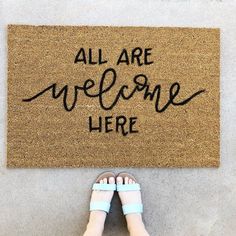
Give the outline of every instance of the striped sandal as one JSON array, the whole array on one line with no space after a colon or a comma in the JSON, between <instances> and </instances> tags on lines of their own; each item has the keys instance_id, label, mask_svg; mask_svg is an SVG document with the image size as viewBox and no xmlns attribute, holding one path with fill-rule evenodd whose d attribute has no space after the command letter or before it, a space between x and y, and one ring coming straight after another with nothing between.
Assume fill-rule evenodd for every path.
<instances>
[{"instance_id":1,"label":"striped sandal","mask_svg":"<svg viewBox=\"0 0 236 236\"><path fill-rule=\"evenodd\" d=\"M93 185L92 190L99 191L115 191L116 189L116 184L114 183L115 184L104 183L100 183L100 179L101 180L105 178L109 179L110 177L114 177L115 179L115 174L112 172L105 172L101 174L100 174ZM110 209L110 202L102 201L91 201L90 204L90 211L94 211L98 210L103 211L107 213L109 213Z\"/></svg>"},{"instance_id":2,"label":"striped sandal","mask_svg":"<svg viewBox=\"0 0 236 236\"><path fill-rule=\"evenodd\" d=\"M121 192L136 191L141 191L140 184L138 184L135 178L135 177L128 173L124 172L122 172L116 177L122 177L123 181L124 180L126 176L127 177L132 180L136 182L135 183L129 184L117 184L117 192ZM126 204L122 206L123 214L125 215L135 213L142 213L143 211L143 204L141 203L134 203L130 204Z\"/></svg>"}]
</instances>

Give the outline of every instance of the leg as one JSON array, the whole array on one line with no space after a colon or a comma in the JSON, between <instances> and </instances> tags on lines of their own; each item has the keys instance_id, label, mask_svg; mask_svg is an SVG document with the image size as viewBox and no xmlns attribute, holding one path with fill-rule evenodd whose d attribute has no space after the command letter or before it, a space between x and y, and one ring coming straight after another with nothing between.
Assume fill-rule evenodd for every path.
<instances>
[{"instance_id":1,"label":"leg","mask_svg":"<svg viewBox=\"0 0 236 236\"><path fill-rule=\"evenodd\" d=\"M90 213L89 221L87 225L86 232L85 230L84 236L101 236L103 232L104 228L104 225L107 214L107 212L100 210L92 210ZM106 202L110 203L114 193L114 191L93 190L91 198L91 202ZM102 184L115 184L115 179L113 176L108 178L103 178L99 180L99 183Z\"/></svg>"},{"instance_id":2,"label":"leg","mask_svg":"<svg viewBox=\"0 0 236 236\"><path fill-rule=\"evenodd\" d=\"M142 217L140 213L134 213L136 214L132 214L126 215L127 227L130 234L130 236L149 236L148 232L146 231L145 226L143 222Z\"/></svg>"},{"instance_id":3,"label":"leg","mask_svg":"<svg viewBox=\"0 0 236 236\"><path fill-rule=\"evenodd\" d=\"M131 213L124 216L126 217L127 225L128 230L131 236L149 236L148 232L146 231L145 226L143 222L141 213ZM122 205L133 204L140 204L142 203L141 194L140 190L136 191L120 191L119 194L120 200L121 198ZM117 178L117 185L122 184L135 184L136 180L127 176L123 177L119 176Z\"/></svg>"},{"instance_id":4,"label":"leg","mask_svg":"<svg viewBox=\"0 0 236 236\"><path fill-rule=\"evenodd\" d=\"M84 236L102 236L103 230L104 230L104 226L106 215L106 213L101 211L94 211L90 213L89 221L87 225L86 232L85 230Z\"/></svg>"}]
</instances>

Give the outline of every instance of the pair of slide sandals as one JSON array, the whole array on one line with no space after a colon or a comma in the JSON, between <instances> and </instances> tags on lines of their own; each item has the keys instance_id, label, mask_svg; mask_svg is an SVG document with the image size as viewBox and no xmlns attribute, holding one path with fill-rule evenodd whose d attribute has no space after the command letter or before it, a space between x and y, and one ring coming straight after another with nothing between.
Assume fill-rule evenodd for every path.
<instances>
[{"instance_id":1,"label":"pair of slide sandals","mask_svg":"<svg viewBox=\"0 0 236 236\"><path fill-rule=\"evenodd\" d=\"M109 179L111 177L117 178L113 172L105 172L98 176L98 177L92 188L93 190L108 191L115 191L119 192L124 191L140 191L140 186L138 183L130 184L108 184L110 183L105 184L101 184L100 181L101 180L105 178ZM122 206L123 214L125 215L133 213L142 213L143 211L143 205L140 203L137 203L133 204L127 204ZM110 207L110 202L100 201L96 201L98 202L90 202L90 211L99 210L109 213ZM127 173L124 172L117 175L123 178L127 177L131 179L136 182L136 179L131 175Z\"/></svg>"}]
</instances>

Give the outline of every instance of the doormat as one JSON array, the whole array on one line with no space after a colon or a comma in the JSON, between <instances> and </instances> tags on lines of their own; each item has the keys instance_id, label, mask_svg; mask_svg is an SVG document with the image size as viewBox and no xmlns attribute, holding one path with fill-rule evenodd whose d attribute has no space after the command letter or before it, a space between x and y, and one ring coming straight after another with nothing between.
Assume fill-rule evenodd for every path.
<instances>
[{"instance_id":1,"label":"doormat","mask_svg":"<svg viewBox=\"0 0 236 236\"><path fill-rule=\"evenodd\" d=\"M42 26L8 25L8 119L7 142L7 167L218 167L220 162L219 153L219 108L220 96L219 89L220 67L220 30L207 28L135 27Z\"/></svg>"}]
</instances>

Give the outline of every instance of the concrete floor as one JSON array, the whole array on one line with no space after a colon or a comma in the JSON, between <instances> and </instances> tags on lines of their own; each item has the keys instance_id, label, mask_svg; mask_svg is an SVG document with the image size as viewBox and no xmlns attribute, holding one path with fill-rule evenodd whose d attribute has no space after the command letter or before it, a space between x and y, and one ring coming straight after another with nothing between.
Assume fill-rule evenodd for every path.
<instances>
[{"instance_id":1,"label":"concrete floor","mask_svg":"<svg viewBox=\"0 0 236 236\"><path fill-rule=\"evenodd\" d=\"M132 0L128 1L124 0L79 1L53 0L49 1L45 0L0 0L0 158L1 165L0 172L0 236L81 236L85 228L88 216L88 208L90 192L89 188L98 174L105 169L9 169L5 168L6 158L6 88L7 61L6 25L10 23L37 24L99 25L131 25L164 26L221 27L221 157L222 163L220 169L129 169L142 183L145 212L144 217L148 230L152 236L236 236L236 92L236 1L190 1ZM122 216L119 202L116 197L106 225L104 236L118 236L127 235L124 218ZM121 169L114 169L117 174Z\"/></svg>"}]
</instances>

